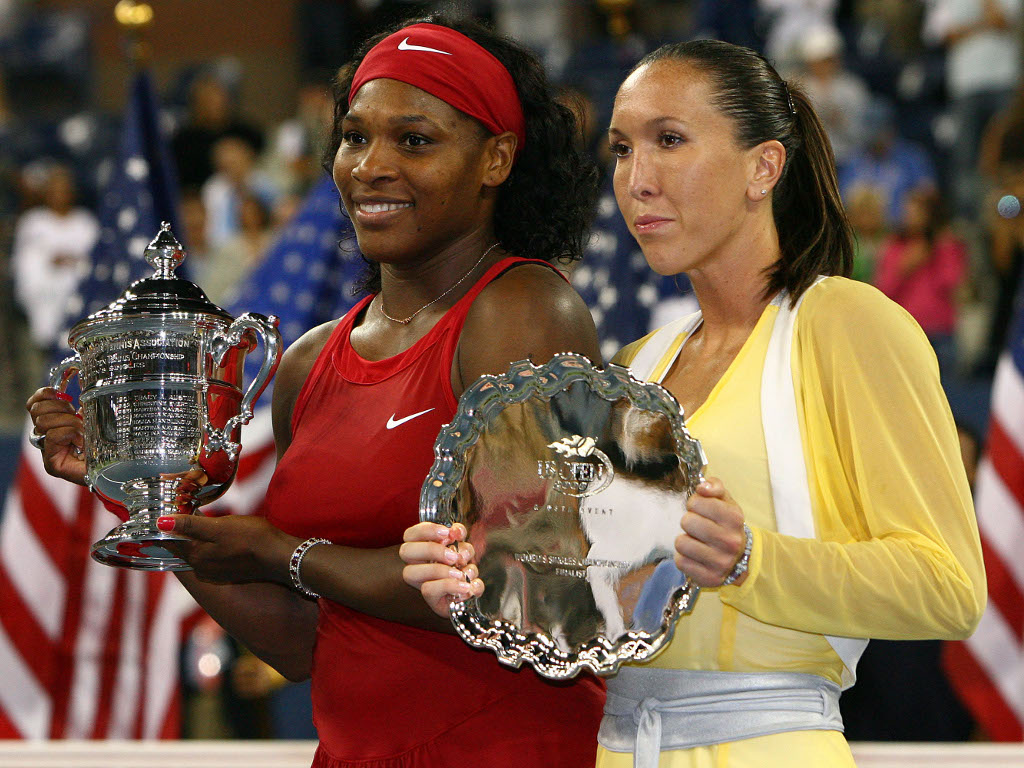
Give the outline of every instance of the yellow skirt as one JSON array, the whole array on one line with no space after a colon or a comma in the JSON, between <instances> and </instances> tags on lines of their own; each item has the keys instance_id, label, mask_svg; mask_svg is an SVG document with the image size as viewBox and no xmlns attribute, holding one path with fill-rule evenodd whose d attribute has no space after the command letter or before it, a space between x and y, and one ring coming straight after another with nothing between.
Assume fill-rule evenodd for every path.
<instances>
[{"instance_id":1,"label":"yellow skirt","mask_svg":"<svg viewBox=\"0 0 1024 768\"><path fill-rule=\"evenodd\" d=\"M848 743L839 731L794 731L742 740L713 746L663 752L658 763L659 768L793 768L806 766L810 768L856 768ZM599 746L596 768L633 768L633 753L611 752Z\"/></svg>"}]
</instances>

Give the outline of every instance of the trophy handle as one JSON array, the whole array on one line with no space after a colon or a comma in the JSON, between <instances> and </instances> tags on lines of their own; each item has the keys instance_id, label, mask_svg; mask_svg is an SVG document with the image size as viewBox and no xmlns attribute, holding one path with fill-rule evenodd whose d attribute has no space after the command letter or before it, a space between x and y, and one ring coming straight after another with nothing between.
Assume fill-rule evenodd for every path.
<instances>
[{"instance_id":1,"label":"trophy handle","mask_svg":"<svg viewBox=\"0 0 1024 768\"><path fill-rule=\"evenodd\" d=\"M49 386L61 392L64 392L70 379L80 371L82 361L80 355L76 353L64 359L57 365L50 370L50 377Z\"/></svg>"},{"instance_id":2,"label":"trophy handle","mask_svg":"<svg viewBox=\"0 0 1024 768\"><path fill-rule=\"evenodd\" d=\"M212 340L211 353L215 362L219 365L223 364L225 356L231 349L253 345L252 332L262 338L264 349L264 358L259 371L245 392L241 401L239 414L228 419L222 429L209 429L208 451L225 450L232 459L238 454L241 446L229 438L234 428L248 423L253 416L253 405L267 387L280 362L282 342L278 328L279 320L275 315L265 316L255 313L246 313L235 319L225 332Z\"/></svg>"}]
</instances>

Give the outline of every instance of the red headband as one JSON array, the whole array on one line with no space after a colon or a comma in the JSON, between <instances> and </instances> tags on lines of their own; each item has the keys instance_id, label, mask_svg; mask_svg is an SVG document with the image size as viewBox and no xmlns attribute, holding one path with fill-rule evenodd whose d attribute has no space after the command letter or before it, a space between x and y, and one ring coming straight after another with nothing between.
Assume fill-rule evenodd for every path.
<instances>
[{"instance_id":1,"label":"red headband","mask_svg":"<svg viewBox=\"0 0 1024 768\"><path fill-rule=\"evenodd\" d=\"M350 103L364 83L377 78L394 79L414 86L444 101L458 110L476 119L495 135L511 130L518 137L517 154L525 144L525 120L515 84L510 73L495 56L463 34L447 27L422 23L404 28L384 39L368 52L355 73L349 93Z\"/></svg>"}]
</instances>

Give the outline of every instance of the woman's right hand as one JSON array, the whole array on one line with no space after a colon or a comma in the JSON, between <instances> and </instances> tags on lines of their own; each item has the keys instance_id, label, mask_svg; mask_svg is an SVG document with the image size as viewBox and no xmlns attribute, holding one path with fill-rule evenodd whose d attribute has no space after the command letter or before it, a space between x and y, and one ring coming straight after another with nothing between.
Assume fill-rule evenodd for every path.
<instances>
[{"instance_id":1,"label":"woman's right hand","mask_svg":"<svg viewBox=\"0 0 1024 768\"><path fill-rule=\"evenodd\" d=\"M454 599L460 601L479 596L484 592L484 583L478 576L477 566L473 562L475 554L472 544L466 542L467 530L460 522L450 528L434 523L424 522L413 526L405 531L399 553L406 565L403 571L403 577L406 583L420 590L429 607L440 616L448 619L450 602Z\"/></svg>"},{"instance_id":2,"label":"woman's right hand","mask_svg":"<svg viewBox=\"0 0 1024 768\"><path fill-rule=\"evenodd\" d=\"M50 387L44 387L37 390L27 401L26 407L31 417L35 434L45 437L41 453L47 473L80 485L85 485L84 432L81 416L74 408L68 396Z\"/></svg>"}]
</instances>

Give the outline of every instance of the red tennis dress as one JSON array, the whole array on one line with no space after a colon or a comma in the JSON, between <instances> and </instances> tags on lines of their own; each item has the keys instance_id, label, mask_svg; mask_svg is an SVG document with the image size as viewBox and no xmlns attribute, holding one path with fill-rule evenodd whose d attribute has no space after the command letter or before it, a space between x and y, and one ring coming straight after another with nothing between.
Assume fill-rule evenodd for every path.
<instances>
[{"instance_id":1,"label":"red tennis dress","mask_svg":"<svg viewBox=\"0 0 1024 768\"><path fill-rule=\"evenodd\" d=\"M588 675L573 683L548 683L530 669L512 670L501 665L490 651L474 650L457 637L371 617L322 598L312 673L313 718L320 738L314 768L419 768L463 764L474 768L593 767L596 754L596 736L604 701L604 684ZM319 536L345 546L375 548L400 544L404 529L417 522L420 487L433 462L433 445L440 428L452 418L456 405L450 379L454 352L470 305L482 289L507 269L530 260L509 257L495 264L431 331L404 353L379 361L364 360L350 345L350 332L371 299L367 296L342 319L315 363L295 406L291 444L281 459L268 489L268 518L287 533L304 538Z\"/></svg>"}]
</instances>

